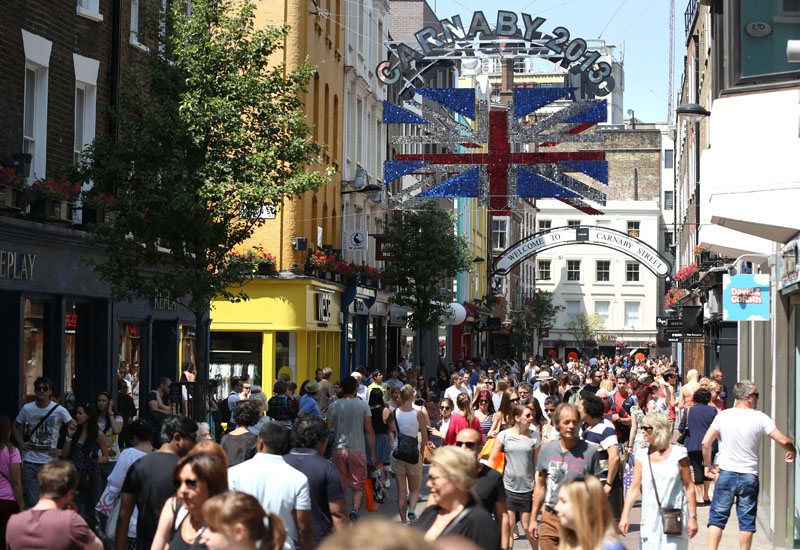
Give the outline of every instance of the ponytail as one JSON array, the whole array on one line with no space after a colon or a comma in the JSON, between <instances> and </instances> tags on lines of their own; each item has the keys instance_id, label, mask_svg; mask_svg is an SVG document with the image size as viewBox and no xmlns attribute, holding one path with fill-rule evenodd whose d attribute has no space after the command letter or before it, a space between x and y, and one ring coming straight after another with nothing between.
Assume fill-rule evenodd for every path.
<instances>
[{"instance_id":1,"label":"ponytail","mask_svg":"<svg viewBox=\"0 0 800 550\"><path fill-rule=\"evenodd\" d=\"M266 522L265 531L259 546L260 550L282 550L286 537L286 530L283 520L277 515L271 512L266 512Z\"/></svg>"},{"instance_id":2,"label":"ponytail","mask_svg":"<svg viewBox=\"0 0 800 550\"><path fill-rule=\"evenodd\" d=\"M460 393L457 399L457 404L460 411L463 415L470 428L474 419L474 416L469 395L466 393Z\"/></svg>"}]
</instances>

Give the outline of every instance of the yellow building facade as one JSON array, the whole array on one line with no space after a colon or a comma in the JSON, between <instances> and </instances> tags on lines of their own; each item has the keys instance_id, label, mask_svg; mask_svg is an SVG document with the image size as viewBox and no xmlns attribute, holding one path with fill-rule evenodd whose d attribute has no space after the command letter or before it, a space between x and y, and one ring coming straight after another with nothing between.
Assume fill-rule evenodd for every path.
<instances>
[{"instance_id":1,"label":"yellow building facade","mask_svg":"<svg viewBox=\"0 0 800 550\"><path fill-rule=\"evenodd\" d=\"M320 164L312 166L311 170L334 169L329 183L316 192L308 192L277 207L242 248L258 247L277 258L273 275L253 278L244 288L250 300L237 303L214 301L211 312L211 351L209 377L219 381L218 395L228 395L230 377L245 375L255 384L261 385L269 397L274 382L283 374L298 384L313 377L316 369L328 367L334 369L334 379L338 379L341 338L341 297L345 286L303 274L305 260L315 248L341 249L341 185L344 65L342 50L344 43L344 0L322 0L310 3L306 0L262 0L256 4L256 28L287 24L291 27L282 50L276 53L275 63L283 63L289 71L305 62L317 67L304 98L306 118L313 139L323 146Z\"/></svg>"}]
</instances>

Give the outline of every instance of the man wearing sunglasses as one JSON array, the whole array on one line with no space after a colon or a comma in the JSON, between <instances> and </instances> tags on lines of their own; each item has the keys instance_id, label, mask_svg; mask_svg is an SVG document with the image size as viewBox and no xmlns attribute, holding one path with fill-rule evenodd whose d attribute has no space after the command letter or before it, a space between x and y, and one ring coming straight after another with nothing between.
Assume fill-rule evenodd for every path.
<instances>
[{"instance_id":1,"label":"man wearing sunglasses","mask_svg":"<svg viewBox=\"0 0 800 550\"><path fill-rule=\"evenodd\" d=\"M796 453L795 444L776 427L776 422L763 412L756 410L759 396L757 385L747 379L736 383L733 389L734 406L717 414L703 438L702 446L706 477L716 480L708 523L709 539L708 550L717 550L734 502L736 500L739 531L740 550L749 550L756 527L755 523L759 493L759 450L762 436L767 435L786 451L785 460L788 464L794 461ZM716 472L712 462L712 445L717 438L721 440L718 461L720 472Z\"/></svg>"},{"instance_id":2,"label":"man wearing sunglasses","mask_svg":"<svg viewBox=\"0 0 800 550\"><path fill-rule=\"evenodd\" d=\"M68 411L59 404L52 402L53 388L52 382L47 377L39 377L34 382L36 400L23 406L13 424L12 431L15 438L21 445L22 450L26 451L24 458L22 470L22 478L23 490L28 499L29 505L34 506L39 498L39 487L37 476L43 466L61 455L60 449L56 448L61 426L74 421Z\"/></svg>"},{"instance_id":3,"label":"man wearing sunglasses","mask_svg":"<svg viewBox=\"0 0 800 550\"><path fill-rule=\"evenodd\" d=\"M503 476L495 470L482 463L478 459L478 471L475 492L479 498L481 504L489 513L493 513L501 533L501 540L507 540L509 526L506 520L506 494L503 482ZM483 447L482 436L477 430L468 428L460 431L456 437L455 446L463 448L473 453L477 460ZM429 499L428 506L436 503Z\"/></svg>"}]
</instances>

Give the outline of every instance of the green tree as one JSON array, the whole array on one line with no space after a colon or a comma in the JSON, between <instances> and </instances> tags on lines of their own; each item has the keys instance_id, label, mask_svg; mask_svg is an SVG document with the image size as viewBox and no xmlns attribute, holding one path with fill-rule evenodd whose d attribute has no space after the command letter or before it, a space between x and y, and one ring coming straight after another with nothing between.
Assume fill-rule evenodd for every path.
<instances>
[{"instance_id":1,"label":"green tree","mask_svg":"<svg viewBox=\"0 0 800 550\"><path fill-rule=\"evenodd\" d=\"M241 284L253 274L227 262L226 255L247 239L262 222L262 211L309 190L316 189L327 181L325 174L307 168L318 159L319 149L310 138L300 97L315 69L305 65L292 70L271 62L289 32L288 26L255 30L253 3L222 0L193 0L189 11L183 2L176 2L164 13L145 19L143 35L151 47L125 79L117 108L110 110L117 132L94 140L74 176L94 187L85 197L87 205L101 203L112 215L91 229L91 239L105 247L106 257L92 266L111 286L114 300L168 298L181 302L195 315L199 348L205 349L203 321L213 299L246 300ZM198 382L206 379L202 353L198 355Z\"/></svg>"},{"instance_id":2,"label":"green tree","mask_svg":"<svg viewBox=\"0 0 800 550\"><path fill-rule=\"evenodd\" d=\"M598 333L604 329L605 323L603 316L595 314L588 314L584 312L580 312L573 317L567 324L567 331L575 338L577 347L583 351L590 341L596 341Z\"/></svg>"},{"instance_id":3,"label":"green tree","mask_svg":"<svg viewBox=\"0 0 800 550\"><path fill-rule=\"evenodd\" d=\"M525 300L525 307L527 323L535 333L537 337L537 351L541 352L541 346L543 339L543 334L552 328L558 315L565 307L553 304L553 296L552 292L536 289L532 296Z\"/></svg>"},{"instance_id":4,"label":"green tree","mask_svg":"<svg viewBox=\"0 0 800 550\"><path fill-rule=\"evenodd\" d=\"M385 231L388 242L388 251L392 259L386 264L385 279L398 287L392 302L412 309L408 324L417 331L431 330L437 326L446 313L452 298L447 291L451 285L443 286L442 281L448 281L458 273L473 268L466 238L457 235L454 229L455 215L442 209L432 200L413 210L401 211L388 218Z\"/></svg>"}]
</instances>

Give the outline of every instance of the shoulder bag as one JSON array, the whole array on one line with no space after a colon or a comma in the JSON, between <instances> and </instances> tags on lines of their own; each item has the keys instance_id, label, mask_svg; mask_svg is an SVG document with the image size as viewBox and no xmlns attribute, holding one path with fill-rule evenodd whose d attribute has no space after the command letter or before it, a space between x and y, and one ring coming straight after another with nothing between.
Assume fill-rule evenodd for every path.
<instances>
[{"instance_id":1,"label":"shoulder bag","mask_svg":"<svg viewBox=\"0 0 800 550\"><path fill-rule=\"evenodd\" d=\"M662 508L656 485L652 467L652 463L648 451L648 462L655 495L661 516L663 532L666 535L680 535L683 533L682 512L681 508Z\"/></svg>"},{"instance_id":2,"label":"shoulder bag","mask_svg":"<svg viewBox=\"0 0 800 550\"><path fill-rule=\"evenodd\" d=\"M397 446L393 451L392 456L397 459L412 464L417 464L419 461L419 451L417 438L402 434L398 425L396 416L397 408L393 412L394 420L397 432Z\"/></svg>"},{"instance_id":3,"label":"shoulder bag","mask_svg":"<svg viewBox=\"0 0 800 550\"><path fill-rule=\"evenodd\" d=\"M55 406L50 409L37 423L32 429L23 434L23 438L24 442L28 442L32 436L49 417L60 405L55 403Z\"/></svg>"},{"instance_id":4,"label":"shoulder bag","mask_svg":"<svg viewBox=\"0 0 800 550\"><path fill-rule=\"evenodd\" d=\"M688 421L691 407L686 409L686 422L683 431L681 431L680 435L676 441L680 445L684 445L686 440L690 433Z\"/></svg>"}]
</instances>

